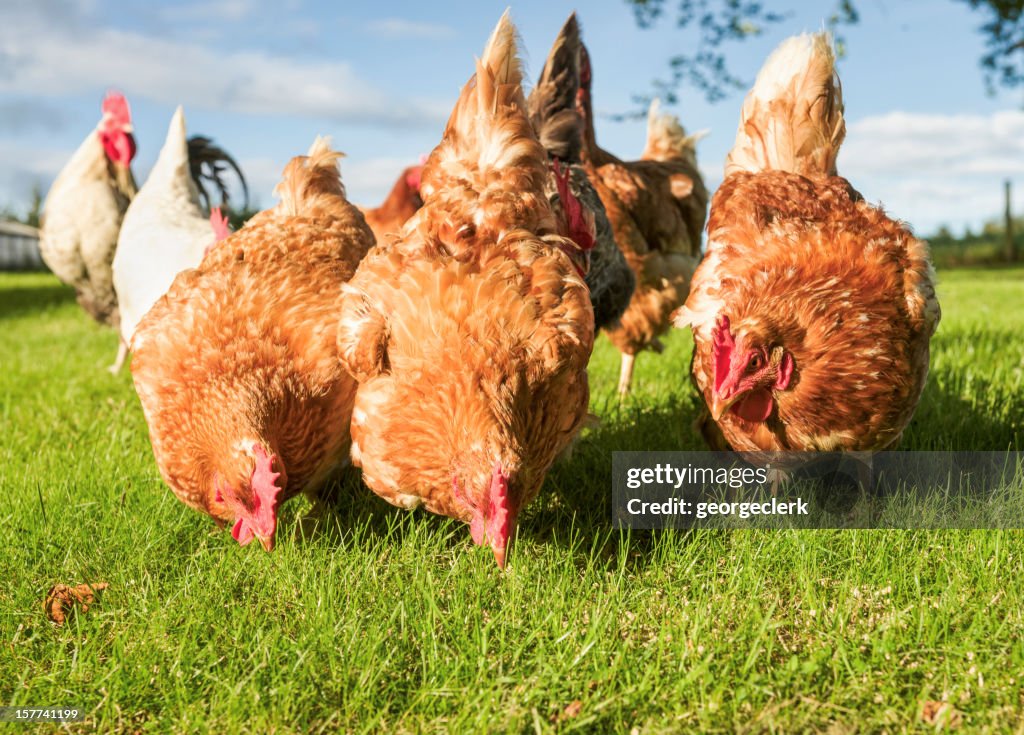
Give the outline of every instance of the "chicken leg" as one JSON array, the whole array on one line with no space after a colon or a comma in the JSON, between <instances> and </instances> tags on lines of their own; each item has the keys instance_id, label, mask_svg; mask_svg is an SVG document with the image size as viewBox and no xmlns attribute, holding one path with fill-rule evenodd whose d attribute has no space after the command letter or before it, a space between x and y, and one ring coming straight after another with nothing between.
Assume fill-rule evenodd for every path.
<instances>
[{"instance_id":1,"label":"chicken leg","mask_svg":"<svg viewBox=\"0 0 1024 735\"><path fill-rule=\"evenodd\" d=\"M622 353L621 359L620 376L618 386L618 393L622 399L630 393L634 365L636 354Z\"/></svg>"},{"instance_id":2,"label":"chicken leg","mask_svg":"<svg viewBox=\"0 0 1024 735\"><path fill-rule=\"evenodd\" d=\"M117 355L114 363L108 367L108 371L113 375L117 375L120 371L127 357L128 351L127 343L123 339L119 339L119 346Z\"/></svg>"}]
</instances>

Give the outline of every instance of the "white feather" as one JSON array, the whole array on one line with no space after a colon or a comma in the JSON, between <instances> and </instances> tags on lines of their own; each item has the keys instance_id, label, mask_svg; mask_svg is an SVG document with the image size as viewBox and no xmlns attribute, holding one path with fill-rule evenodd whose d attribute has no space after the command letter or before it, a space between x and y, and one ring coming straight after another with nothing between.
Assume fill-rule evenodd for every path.
<instances>
[{"instance_id":1,"label":"white feather","mask_svg":"<svg viewBox=\"0 0 1024 735\"><path fill-rule=\"evenodd\" d=\"M122 337L129 343L138 324L153 305L168 289L178 272L198 266L206 249L215 239L211 225L200 204L198 190L190 175L185 120L182 108L178 107L171 121L165 142L154 168L126 212L122 225L113 266L114 284L120 308Z\"/></svg>"}]
</instances>

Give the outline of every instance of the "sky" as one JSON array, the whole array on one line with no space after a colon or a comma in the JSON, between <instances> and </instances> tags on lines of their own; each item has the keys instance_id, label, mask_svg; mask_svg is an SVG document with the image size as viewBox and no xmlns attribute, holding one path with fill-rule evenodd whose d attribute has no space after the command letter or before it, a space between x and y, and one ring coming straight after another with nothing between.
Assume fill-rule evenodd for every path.
<instances>
[{"instance_id":1,"label":"sky","mask_svg":"<svg viewBox=\"0 0 1024 735\"><path fill-rule=\"evenodd\" d=\"M402 169L436 146L451 108L507 1L341 3L322 0L182 0L178 2L105 2L101 0L0 0L0 207L26 208L34 183L45 188L99 119L99 104L107 88L121 89L131 101L138 147L134 170L141 183L155 161L176 105L184 105L189 131L210 136L234 155L246 173L257 204L271 206L273 186L289 157L305 152L317 134L332 135L335 146L346 153L341 172L352 201L375 206L382 199ZM988 96L978 62L984 48L980 14L956 0L856 0L861 23L843 30L848 53L838 66L843 86L848 131L838 168L863 195L927 236L943 224L960 233L1001 215L1004 179L1015 181L1014 209L1024 213L1024 94L1021 90ZM570 12L577 9L592 60L598 142L624 159L637 157L644 146L644 121L614 122L609 115L633 109L631 94L649 91L651 80L664 75L671 55L694 48L696 30L676 28L670 16L649 30L639 29L624 0L511 2L512 18L521 33L528 79L534 80L560 27ZM723 161L734 139L744 90L711 105L697 89L684 88L673 111L689 131L710 130L697 149L701 169L710 188L721 183ZM769 52L788 35L820 29L835 3L770 0L766 4L789 15L760 36L725 47L731 72L750 82Z\"/></svg>"}]
</instances>

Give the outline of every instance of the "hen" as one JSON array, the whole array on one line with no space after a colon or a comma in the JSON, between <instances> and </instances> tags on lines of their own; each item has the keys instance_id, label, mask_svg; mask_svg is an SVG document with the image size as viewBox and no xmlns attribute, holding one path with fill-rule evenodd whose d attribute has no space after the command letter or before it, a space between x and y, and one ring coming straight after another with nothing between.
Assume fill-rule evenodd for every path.
<instances>
[{"instance_id":1,"label":"hen","mask_svg":"<svg viewBox=\"0 0 1024 735\"><path fill-rule=\"evenodd\" d=\"M346 288L338 334L340 359L360 383L352 419L352 459L362 467L366 484L391 503L408 508L424 504L428 510L469 522L473 541L490 546L499 565L503 567L520 510L537 495L553 459L573 439L586 415L588 392L586 368L593 346L593 314L587 288L577 269L584 255L575 242L558 234L558 224L545 193L549 164L527 118L514 30L506 12L493 33L471 79L463 89L439 145L432 152L422 172L423 208L407 223L399 240L377 244Z\"/></svg>"},{"instance_id":2,"label":"hen","mask_svg":"<svg viewBox=\"0 0 1024 735\"><path fill-rule=\"evenodd\" d=\"M361 208L368 224L374 233L377 242L383 242L385 235L397 235L405 223L424 204L420 195L420 185L422 165L406 167L395 183L385 200L379 207L367 209Z\"/></svg>"},{"instance_id":3,"label":"hen","mask_svg":"<svg viewBox=\"0 0 1024 735\"><path fill-rule=\"evenodd\" d=\"M197 266L218 235L201 204L201 196L209 201L209 196L199 186L204 162L211 169L214 182L223 189L219 176L221 160L235 166L226 153L211 145L209 139L198 137L186 140L186 125L183 110L179 107L172 118L164 145L150 174L125 214L113 263L113 278L121 313L120 328L124 344L129 344L139 321L167 289L180 271Z\"/></svg>"},{"instance_id":4,"label":"hen","mask_svg":"<svg viewBox=\"0 0 1024 735\"><path fill-rule=\"evenodd\" d=\"M845 132L841 92L828 35L801 35L784 42L766 62L744 104L735 144L726 161L725 178L712 203L707 255L694 276L691 292L675 323L692 328L696 344L692 371L696 384L711 410L702 427L712 442L720 433L732 448L742 451L809 450L878 450L894 445L913 414L927 377L930 339L941 316L926 244L914 238L908 228L866 202L836 171L836 160Z\"/></svg>"},{"instance_id":5,"label":"hen","mask_svg":"<svg viewBox=\"0 0 1024 735\"><path fill-rule=\"evenodd\" d=\"M605 331L622 355L618 392L623 395L630 391L636 354L645 349L663 350L658 338L671 328L671 314L686 300L692 275L700 259L701 233L705 221L708 195L697 167L695 145L700 135L688 136L675 117L660 113L657 100L650 107L646 146L639 161L625 162L599 147L596 141L591 93L592 72L587 49L581 44L578 107L584 120L582 153L587 172L605 207L617 243L636 276L636 288L619 325Z\"/></svg>"},{"instance_id":6,"label":"hen","mask_svg":"<svg viewBox=\"0 0 1024 735\"><path fill-rule=\"evenodd\" d=\"M346 200L337 165L338 154L319 138L306 156L295 157L288 165L276 190L281 199L275 208L262 212L210 252L198 268L182 271L141 322L132 340L134 382L144 410L157 463L163 477L181 501L223 523L233 523L233 538L244 544L257 537L269 551L273 546L279 505L300 492L311 494L347 459L352 405L356 386L337 360L336 329L342 283L350 278L374 239L360 212Z\"/></svg>"},{"instance_id":7,"label":"hen","mask_svg":"<svg viewBox=\"0 0 1024 735\"><path fill-rule=\"evenodd\" d=\"M102 104L102 118L96 129L87 137L54 181L46 199L40 239L41 254L48 267L65 283L75 288L79 304L97 321L118 328L119 316L111 269L123 217L137 189L130 165L136 150L130 111L127 101L121 94L110 92ZM113 369L119 366L124 357L124 344Z\"/></svg>"},{"instance_id":8,"label":"hen","mask_svg":"<svg viewBox=\"0 0 1024 735\"><path fill-rule=\"evenodd\" d=\"M582 166L580 157L583 120L575 105L581 80L579 70L580 37L576 16L572 13L554 42L537 85L532 91L527 102L531 122L554 167L546 189L556 214L562 210L559 189L567 183L574 198L580 202L589 219L593 220L594 239L585 280L590 290L596 329L615 327L628 305L636 284L636 279L614 239L611 226L602 203ZM585 247L588 235L570 221L566 221L561 229Z\"/></svg>"}]
</instances>

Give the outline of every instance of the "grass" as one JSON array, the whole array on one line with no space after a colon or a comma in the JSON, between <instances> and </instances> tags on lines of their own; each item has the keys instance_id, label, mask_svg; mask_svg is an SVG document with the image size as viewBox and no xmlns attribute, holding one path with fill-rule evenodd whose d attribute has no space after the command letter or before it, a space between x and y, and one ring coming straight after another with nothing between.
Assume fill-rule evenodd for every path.
<instances>
[{"instance_id":1,"label":"grass","mask_svg":"<svg viewBox=\"0 0 1024 735\"><path fill-rule=\"evenodd\" d=\"M603 339L593 360L594 409L604 420L549 477L544 494L526 513L509 571L499 573L488 551L472 547L466 528L424 513L406 514L379 501L351 475L341 480L337 531L301 543L290 538L304 501L287 506L277 552L241 547L175 500L159 479L129 375L110 376L103 368L114 358L116 337L91 323L50 275L0 275L0 647L0 704L78 706L88 715L69 732L307 733L334 732L780 732L935 732L921 717L926 701L948 701L967 732L1024 732L1024 536L1018 531L722 531L621 533L610 529L611 450L703 448L691 425L695 404L686 375L691 339L681 332L670 337L665 355L640 357L636 396L620 407L613 395L619 357ZM920 449L1024 449L1024 269L942 272L943 322L933 344L933 376L903 446ZM51 584L109 581L102 603L58 628L45 619L41 602ZM0 732L29 732L24 725L0 725Z\"/></svg>"}]
</instances>

